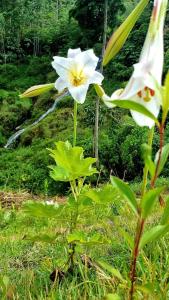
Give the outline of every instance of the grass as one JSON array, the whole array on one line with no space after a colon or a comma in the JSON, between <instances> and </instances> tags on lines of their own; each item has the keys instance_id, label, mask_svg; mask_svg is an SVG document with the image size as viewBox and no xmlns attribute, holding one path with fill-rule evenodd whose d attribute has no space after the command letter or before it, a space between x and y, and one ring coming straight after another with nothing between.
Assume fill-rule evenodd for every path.
<instances>
[{"instance_id":1,"label":"grass","mask_svg":"<svg viewBox=\"0 0 169 300\"><path fill-rule=\"evenodd\" d=\"M65 237L67 226L68 215L63 214L57 219L34 218L26 215L22 209L10 209L12 210L1 209L0 218L0 263L1 275L0 279L1 295L1 299L24 299L28 300L39 299L63 300L92 299L109 299L105 296L110 293L116 293L120 295L122 299L127 299L127 289L112 273L107 270L96 270L95 267L88 268L82 262L80 258L81 253L86 254L98 267L98 261L104 261L120 271L124 279L128 280L131 252L124 236L124 232L128 232L132 237L136 223L134 216L125 204L116 202L112 207L104 206L95 207L95 209L86 213L79 222L79 227L88 232L93 231L100 232L110 239L110 243L101 245L83 246L76 258L76 267L73 274L69 273L60 284L57 282L53 283L49 278L52 271L56 268L60 268L65 271L62 267L68 256L68 249ZM138 283L139 287L137 292L136 299L156 299L158 300L169 299L169 273L168 236L145 247L144 251L141 251L138 264ZM54 243L34 242L30 237L43 234L51 234L56 233L60 233L59 238ZM156 224L161 213L157 204L154 214L148 221L147 228Z\"/></svg>"}]
</instances>

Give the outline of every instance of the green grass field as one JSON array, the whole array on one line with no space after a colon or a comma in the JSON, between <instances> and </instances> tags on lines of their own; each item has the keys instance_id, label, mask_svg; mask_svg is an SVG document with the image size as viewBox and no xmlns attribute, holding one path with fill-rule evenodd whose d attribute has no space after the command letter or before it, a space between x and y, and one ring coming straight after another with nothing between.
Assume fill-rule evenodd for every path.
<instances>
[{"instance_id":1,"label":"green grass field","mask_svg":"<svg viewBox=\"0 0 169 300\"><path fill-rule=\"evenodd\" d=\"M78 228L87 231L89 235L92 232L100 233L109 240L108 244L103 243L95 245L84 245L80 246L75 257L75 267L73 272L69 270L66 274L65 263L68 258L68 248L65 236L68 229L68 221L69 215L64 212L57 219L34 218L27 215L22 208L17 209L1 209L0 214L1 218L0 225L0 239L1 243L0 250L0 268L1 272L0 283L1 299L23 299L27 300L36 299L49 299L54 300L71 299L127 299L129 283L128 280L128 273L131 255L127 241L130 243L130 237L136 224L134 216L124 202L121 203L119 198L112 206L104 205L97 206L91 210L86 210L86 213L81 216L78 222ZM135 299L169 299L169 261L168 238L167 236L159 241L151 243L142 250L139 258L138 267L138 290ZM56 279L54 283L50 279L50 275L55 269L59 269L65 273L61 280ZM160 215L160 209L158 204L155 209L155 214L148 222L147 226L150 227L156 223ZM49 243L40 241L40 237L44 236L45 234L57 236L56 240ZM119 278L113 268L118 269L123 279ZM111 298L111 293L116 293L122 297ZM90 266L88 265L89 257L91 262ZM109 267L103 264L108 263Z\"/></svg>"}]
</instances>

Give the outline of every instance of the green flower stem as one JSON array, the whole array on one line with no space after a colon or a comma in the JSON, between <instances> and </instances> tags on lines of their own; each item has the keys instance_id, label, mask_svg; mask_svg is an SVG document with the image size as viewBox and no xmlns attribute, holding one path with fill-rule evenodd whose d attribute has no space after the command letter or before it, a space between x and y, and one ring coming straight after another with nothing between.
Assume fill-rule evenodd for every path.
<instances>
[{"instance_id":1,"label":"green flower stem","mask_svg":"<svg viewBox=\"0 0 169 300\"><path fill-rule=\"evenodd\" d=\"M74 128L73 143L73 147L77 146L76 145L77 133L77 111L78 105L76 101L74 99L74 117L73 115L74 119Z\"/></svg>"},{"instance_id":2,"label":"green flower stem","mask_svg":"<svg viewBox=\"0 0 169 300\"><path fill-rule=\"evenodd\" d=\"M70 231L71 233L76 229L78 216L79 215L78 198L79 193L78 188L76 182L76 180L73 180L70 184L72 192L73 195L76 203L76 209L74 213L71 213L71 222ZM75 248L76 244L72 242L72 243L69 244L69 249L71 250L69 256L67 264L68 265L69 263L69 261L71 266L73 269L74 263Z\"/></svg>"},{"instance_id":3,"label":"green flower stem","mask_svg":"<svg viewBox=\"0 0 169 300\"><path fill-rule=\"evenodd\" d=\"M164 126L162 123L159 129L160 137L159 155L158 160L156 167L155 173L151 181L151 188L154 188L155 186L155 185L158 175L159 168L162 154L162 151L164 143Z\"/></svg>"},{"instance_id":4,"label":"green flower stem","mask_svg":"<svg viewBox=\"0 0 169 300\"><path fill-rule=\"evenodd\" d=\"M148 172L148 167L146 166L145 165L143 173L143 178L142 191L141 193L142 197L143 197L146 191L147 184ZM152 127L149 132L148 137L148 144L152 149L152 145L154 134L154 127Z\"/></svg>"},{"instance_id":5,"label":"green flower stem","mask_svg":"<svg viewBox=\"0 0 169 300\"><path fill-rule=\"evenodd\" d=\"M137 226L137 230L136 234L134 247L133 251L132 264L131 262L130 276L131 284L129 294L129 300L133 300L134 294L134 290L136 278L136 268L137 260L139 253L139 246L142 235L144 230L145 220L141 218L139 218Z\"/></svg>"},{"instance_id":6,"label":"green flower stem","mask_svg":"<svg viewBox=\"0 0 169 300\"><path fill-rule=\"evenodd\" d=\"M129 300L133 300L134 294L134 290L136 278L136 269L137 261L139 254L139 246L140 242L144 229L145 224L145 220L141 217L141 211L140 211L138 219L136 231L135 240L132 258L131 264L130 275L131 284L129 294ZM158 162L157 163L155 173L151 181L151 188L153 189L155 186L156 180L158 176L158 172L160 164L162 154L162 150L164 143L164 125L160 124L159 130L160 136L160 146ZM146 191L148 173L148 169L145 165L143 178L142 193L142 197L143 197ZM152 148L153 137L154 133L154 128L152 128L149 133L148 141L148 145ZM165 204L161 196L160 200L160 204L163 206Z\"/></svg>"},{"instance_id":7,"label":"green flower stem","mask_svg":"<svg viewBox=\"0 0 169 300\"><path fill-rule=\"evenodd\" d=\"M130 272L130 276L131 284L129 294L129 300L132 300L134 296L134 290L136 278L136 269L137 261L139 254L139 244L144 230L145 220L140 217L139 215L136 230L135 241L134 246L131 263ZM141 200L142 199L146 191L148 175L148 167L145 165L143 173L143 181L141 194L142 194ZM154 127L151 128L148 135L148 144L152 149L152 145L154 133Z\"/></svg>"}]
</instances>

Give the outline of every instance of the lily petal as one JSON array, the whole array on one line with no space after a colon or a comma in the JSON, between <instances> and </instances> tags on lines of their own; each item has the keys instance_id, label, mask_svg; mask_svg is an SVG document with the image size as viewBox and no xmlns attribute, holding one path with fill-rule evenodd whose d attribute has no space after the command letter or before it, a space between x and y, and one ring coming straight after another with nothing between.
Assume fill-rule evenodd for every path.
<instances>
[{"instance_id":1,"label":"lily petal","mask_svg":"<svg viewBox=\"0 0 169 300\"><path fill-rule=\"evenodd\" d=\"M101 85L102 81L103 81L104 77L102 74L96 71L95 70L92 76L91 76L88 82L91 84L96 84Z\"/></svg>"},{"instance_id":2,"label":"lily petal","mask_svg":"<svg viewBox=\"0 0 169 300\"><path fill-rule=\"evenodd\" d=\"M58 57L60 56L57 56L53 57L54 61L52 63L53 68L54 68L60 77L66 80L68 77L68 73L71 67L72 63L72 59L68 58Z\"/></svg>"},{"instance_id":3,"label":"lily petal","mask_svg":"<svg viewBox=\"0 0 169 300\"><path fill-rule=\"evenodd\" d=\"M75 49L69 49L68 52L68 58L74 58L79 54L81 53L81 49L79 48Z\"/></svg>"},{"instance_id":4,"label":"lily petal","mask_svg":"<svg viewBox=\"0 0 169 300\"><path fill-rule=\"evenodd\" d=\"M55 84L55 88L60 92L64 90L67 86L67 82L63 80L59 77L56 81Z\"/></svg>"},{"instance_id":5,"label":"lily petal","mask_svg":"<svg viewBox=\"0 0 169 300\"><path fill-rule=\"evenodd\" d=\"M154 97L150 100L152 101L146 102L136 95L132 100L142 105L148 109L155 117L158 117L158 115L160 111L160 105L158 99L155 97ZM135 121L138 125L142 127L145 126L149 126L147 127L152 128L154 125L154 121L146 116L142 114L135 111L131 111L132 116Z\"/></svg>"},{"instance_id":6,"label":"lily petal","mask_svg":"<svg viewBox=\"0 0 169 300\"><path fill-rule=\"evenodd\" d=\"M92 49L91 49L83 52L82 52L76 56L76 62L78 63L82 63L84 68L84 72L86 73L87 72L88 74L89 70L93 72L96 68L97 64L99 60L99 59L94 53Z\"/></svg>"},{"instance_id":7,"label":"lily petal","mask_svg":"<svg viewBox=\"0 0 169 300\"><path fill-rule=\"evenodd\" d=\"M74 99L76 101L81 104L83 104L86 98L87 91L89 87L89 85L87 84L85 85L81 85L77 87L69 87L69 91L72 96Z\"/></svg>"}]
</instances>

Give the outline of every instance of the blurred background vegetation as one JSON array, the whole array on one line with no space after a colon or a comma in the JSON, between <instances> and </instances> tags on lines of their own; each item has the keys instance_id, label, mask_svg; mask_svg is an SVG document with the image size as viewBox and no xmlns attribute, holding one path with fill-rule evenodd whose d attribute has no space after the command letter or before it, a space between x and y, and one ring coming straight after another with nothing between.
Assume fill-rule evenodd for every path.
<instances>
[{"instance_id":1,"label":"blurred background vegetation","mask_svg":"<svg viewBox=\"0 0 169 300\"><path fill-rule=\"evenodd\" d=\"M71 98L67 97L59 103L56 110L37 125L23 133L10 149L4 149L7 140L15 131L31 124L52 105L56 96L56 91L49 92L33 99L20 99L18 95L32 85L56 81L57 76L51 65L52 57L56 55L67 55L67 49L81 47L81 49L94 48L96 55L101 56L104 12L104 1L97 0L0 0L0 7L0 121L0 189L24 189L34 193L46 193L50 194L64 193L66 189L65 184L53 182L50 178L47 166L51 163L47 148L52 147L55 141L62 140L72 141L72 131L73 125L72 112L73 102ZM101 172L100 177L100 182L106 181L111 173L132 182L139 182L142 175L142 163L140 145L144 142L147 135L147 129L137 127L130 116L129 112L118 108L111 110L100 104L99 152ZM127 42L119 54L104 70L105 79L104 86L107 93L111 94L115 89L124 87L132 72L132 65L137 62L144 40L146 33L152 6L151 1L134 28ZM92 87L84 105L79 105L78 114L78 145L84 146L86 155L93 155L93 143L96 95ZM136 0L108 0L108 20L107 39L112 33L131 11L139 1ZM169 28L166 21L165 34L165 59L164 76L169 68ZM154 142L154 151L158 151L158 135L156 131ZM165 179L169 176L167 171L169 167L169 162L162 175ZM166 127L166 142L169 142L169 125ZM93 178L94 183L98 178ZM169 20L169 13L166 19Z\"/></svg>"}]
</instances>

